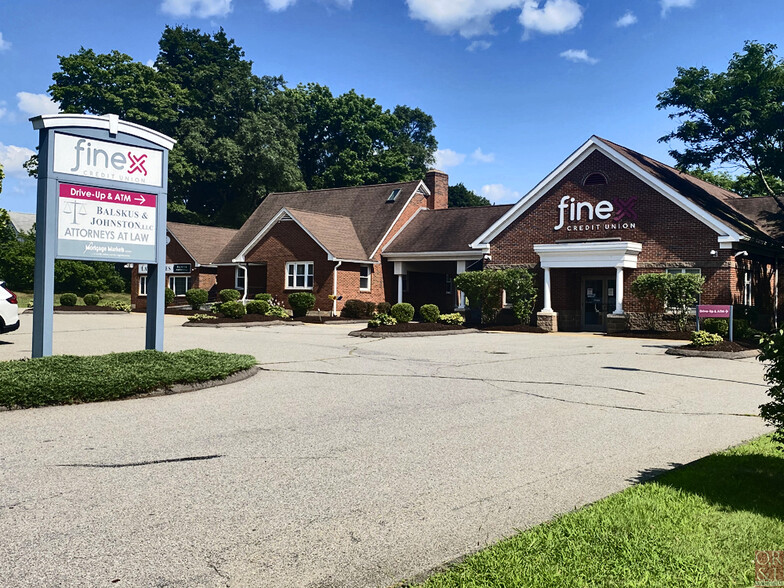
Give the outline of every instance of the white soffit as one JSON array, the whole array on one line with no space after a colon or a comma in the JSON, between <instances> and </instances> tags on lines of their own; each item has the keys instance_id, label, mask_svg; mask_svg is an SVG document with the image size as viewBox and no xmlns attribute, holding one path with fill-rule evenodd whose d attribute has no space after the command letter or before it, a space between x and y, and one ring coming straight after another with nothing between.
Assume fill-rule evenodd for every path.
<instances>
[{"instance_id":1,"label":"white soffit","mask_svg":"<svg viewBox=\"0 0 784 588\"><path fill-rule=\"evenodd\" d=\"M609 242L585 242L550 244L534 244L534 251L539 255L542 268L586 268L609 267L636 268L638 256L642 249L642 243L624 241L613 241Z\"/></svg>"}]
</instances>

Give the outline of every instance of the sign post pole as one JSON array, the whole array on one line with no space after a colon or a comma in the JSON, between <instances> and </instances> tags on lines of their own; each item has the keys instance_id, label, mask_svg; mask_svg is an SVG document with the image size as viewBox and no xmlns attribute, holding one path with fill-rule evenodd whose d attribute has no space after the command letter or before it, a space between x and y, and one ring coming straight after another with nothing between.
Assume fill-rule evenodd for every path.
<instances>
[{"instance_id":1,"label":"sign post pole","mask_svg":"<svg viewBox=\"0 0 784 588\"><path fill-rule=\"evenodd\" d=\"M156 241L159 245L156 252L156 263L148 268L148 296L146 316L146 349L151 350L163 351L163 342L165 307L166 269L166 226L167 204L167 178L164 176L162 191L159 195L156 212L157 216ZM164 153L163 160L164 169L168 169L168 153Z\"/></svg>"},{"instance_id":2,"label":"sign post pole","mask_svg":"<svg viewBox=\"0 0 784 588\"><path fill-rule=\"evenodd\" d=\"M734 319L733 321L734 311L734 307L735 306L731 305L729 311L729 339L731 343L734 339L733 338L733 327Z\"/></svg>"}]
</instances>

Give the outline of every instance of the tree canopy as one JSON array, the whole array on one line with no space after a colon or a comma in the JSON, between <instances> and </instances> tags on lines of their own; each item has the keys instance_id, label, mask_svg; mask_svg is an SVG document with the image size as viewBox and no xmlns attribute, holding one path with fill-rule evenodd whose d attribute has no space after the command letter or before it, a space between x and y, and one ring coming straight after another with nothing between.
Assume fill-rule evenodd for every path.
<instances>
[{"instance_id":1,"label":"tree canopy","mask_svg":"<svg viewBox=\"0 0 784 588\"><path fill-rule=\"evenodd\" d=\"M166 27L159 42L159 52L153 68L117 51L102 55L84 47L72 55L60 56L60 71L55 72L49 92L65 113L117 113L121 118L156 129L178 140L169 159L170 215L178 220L238 227L268 193L419 179L433 162L436 147L434 119L419 109L399 105L392 111L353 91L335 97L326 86L311 84L288 88L281 76L256 76L242 49L221 30L213 34L179 26Z\"/></svg>"},{"instance_id":2,"label":"tree canopy","mask_svg":"<svg viewBox=\"0 0 784 588\"><path fill-rule=\"evenodd\" d=\"M775 197L780 207L784 208L784 203L779 195L780 181L784 179L784 63L774 55L776 45L746 41L743 52L734 54L725 72L713 73L705 67L679 68L672 87L658 95L658 109L675 109L669 116L678 120L678 127L659 141L679 140L685 145L683 150L672 149L670 154L682 169L708 168L715 164L733 166L749 175L740 186L755 195L760 192Z\"/></svg>"},{"instance_id":3,"label":"tree canopy","mask_svg":"<svg viewBox=\"0 0 784 588\"><path fill-rule=\"evenodd\" d=\"M486 206L491 204L489 200L468 189L462 182L448 187L448 207L453 208L465 207Z\"/></svg>"}]
</instances>

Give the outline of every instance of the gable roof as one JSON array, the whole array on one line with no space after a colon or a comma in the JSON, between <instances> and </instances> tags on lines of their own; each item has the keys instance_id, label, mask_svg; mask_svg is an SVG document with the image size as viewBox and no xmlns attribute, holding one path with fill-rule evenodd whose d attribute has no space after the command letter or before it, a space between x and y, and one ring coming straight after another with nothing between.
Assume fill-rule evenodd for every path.
<instances>
[{"instance_id":1,"label":"gable roof","mask_svg":"<svg viewBox=\"0 0 784 588\"><path fill-rule=\"evenodd\" d=\"M237 230L224 228L173 222L167 222L167 229L198 265L213 265L215 259L237 232Z\"/></svg>"},{"instance_id":2,"label":"gable roof","mask_svg":"<svg viewBox=\"0 0 784 588\"><path fill-rule=\"evenodd\" d=\"M293 211L300 223L307 213L349 218L356 239L364 254L361 259L368 259L379 245L409 201L417 191L427 195L429 191L421 181L405 182L298 192L272 193L266 197L217 257L216 263L230 263L244 251L251 242L256 241L260 233L283 208ZM305 222L315 226L324 239L330 240L323 222L326 218L309 216ZM401 190L394 202L387 202L388 197L396 189ZM348 246L355 252L360 252L356 242ZM333 248L339 247L335 241L331 241Z\"/></svg>"},{"instance_id":3,"label":"gable roof","mask_svg":"<svg viewBox=\"0 0 784 588\"><path fill-rule=\"evenodd\" d=\"M770 243L775 239L770 234L764 231L742 212L744 205L738 203L744 200L741 196L708 183L637 152L594 135L519 201L502 217L471 244L474 249L485 246L592 153L598 151L643 181L716 232L720 243L736 242L749 237Z\"/></svg>"},{"instance_id":4,"label":"gable roof","mask_svg":"<svg viewBox=\"0 0 784 588\"><path fill-rule=\"evenodd\" d=\"M384 249L382 253L411 253L471 251L470 245L476 238L510 209L513 205L492 206L437 209L439 210L421 209Z\"/></svg>"},{"instance_id":5,"label":"gable roof","mask_svg":"<svg viewBox=\"0 0 784 588\"><path fill-rule=\"evenodd\" d=\"M31 231L34 227L36 220L36 214L15 212L9 211L8 213L14 229L17 233L25 232L26 233Z\"/></svg>"}]
</instances>

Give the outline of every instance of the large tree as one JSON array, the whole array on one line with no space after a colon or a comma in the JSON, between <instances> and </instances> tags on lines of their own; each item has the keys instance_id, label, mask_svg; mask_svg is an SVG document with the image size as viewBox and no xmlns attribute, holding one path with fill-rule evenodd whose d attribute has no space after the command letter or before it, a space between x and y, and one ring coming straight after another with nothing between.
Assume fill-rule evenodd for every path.
<instances>
[{"instance_id":1,"label":"large tree","mask_svg":"<svg viewBox=\"0 0 784 588\"><path fill-rule=\"evenodd\" d=\"M486 206L491 204L489 200L468 189L462 182L448 187L448 206L451 208L465 207Z\"/></svg>"},{"instance_id":2,"label":"large tree","mask_svg":"<svg viewBox=\"0 0 784 588\"><path fill-rule=\"evenodd\" d=\"M684 170L699 167L708 168L714 164L729 165L753 177L758 189L774 197L783 210L784 204L776 180L784 180L784 63L774 55L776 45L746 41L743 52L734 54L725 72L712 73L705 67L679 68L672 87L658 95L658 109L676 109L668 116L679 121L677 129L663 137L659 141L679 140L685 145L683 150L672 149L670 154Z\"/></svg>"}]
</instances>

